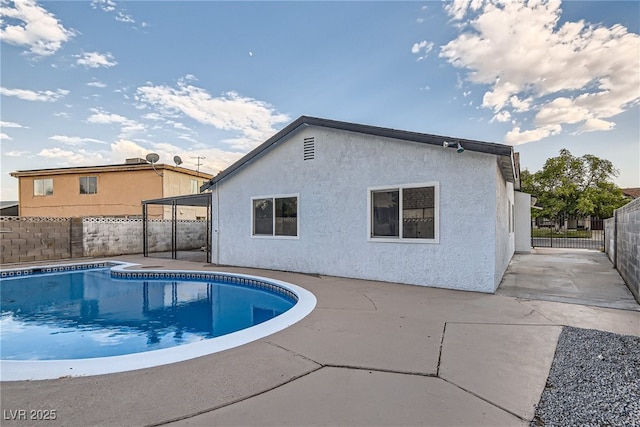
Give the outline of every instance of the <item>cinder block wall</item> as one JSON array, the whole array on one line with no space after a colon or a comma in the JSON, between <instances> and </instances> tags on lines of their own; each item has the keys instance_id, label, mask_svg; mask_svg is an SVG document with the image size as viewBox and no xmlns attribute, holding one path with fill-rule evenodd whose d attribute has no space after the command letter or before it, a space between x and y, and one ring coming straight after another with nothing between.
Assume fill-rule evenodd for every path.
<instances>
[{"instance_id":1,"label":"cinder block wall","mask_svg":"<svg viewBox=\"0 0 640 427\"><path fill-rule=\"evenodd\" d=\"M139 219L99 218L83 218L83 244L85 256L108 256L143 253L143 221ZM184 250L197 249L206 245L206 221L182 220L177 222L177 250ZM170 220L148 220L148 236L149 252L171 251L171 243L172 225Z\"/></svg>"},{"instance_id":2,"label":"cinder block wall","mask_svg":"<svg viewBox=\"0 0 640 427\"><path fill-rule=\"evenodd\" d=\"M8 263L63 259L71 257L71 220L67 218L36 218L2 217L0 224L0 239L2 252L0 258L0 263Z\"/></svg>"},{"instance_id":3,"label":"cinder block wall","mask_svg":"<svg viewBox=\"0 0 640 427\"><path fill-rule=\"evenodd\" d=\"M112 256L126 254L138 254L143 252L143 223L141 219L103 218L46 218L24 217L0 217L0 235L2 252L0 258L0 264L85 257ZM197 249L206 245L206 221L183 220L177 222L177 250ZM171 251L172 224L170 220L149 220L148 225L149 252Z\"/></svg>"},{"instance_id":4,"label":"cinder block wall","mask_svg":"<svg viewBox=\"0 0 640 427\"><path fill-rule=\"evenodd\" d=\"M613 218L609 219L605 222L605 232L607 237L605 240L605 250L608 256L636 299L640 302L640 199L636 199L615 211Z\"/></svg>"}]
</instances>

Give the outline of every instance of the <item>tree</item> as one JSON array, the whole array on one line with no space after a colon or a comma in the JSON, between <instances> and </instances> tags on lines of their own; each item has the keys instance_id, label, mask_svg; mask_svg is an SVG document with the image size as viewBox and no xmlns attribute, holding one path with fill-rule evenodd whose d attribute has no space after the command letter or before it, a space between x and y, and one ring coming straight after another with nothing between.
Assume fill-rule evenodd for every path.
<instances>
[{"instance_id":1,"label":"tree","mask_svg":"<svg viewBox=\"0 0 640 427\"><path fill-rule=\"evenodd\" d=\"M561 149L558 157L548 158L541 171L532 173L525 169L521 174L521 183L522 191L536 196L543 210L534 210L533 216L554 219L564 216L582 217L591 216L602 218L607 218L613 216L613 210L625 204L629 201L623 194L621 189L614 184L612 180L619 173L610 161L588 154L578 157L573 156L567 149Z\"/></svg>"}]
</instances>

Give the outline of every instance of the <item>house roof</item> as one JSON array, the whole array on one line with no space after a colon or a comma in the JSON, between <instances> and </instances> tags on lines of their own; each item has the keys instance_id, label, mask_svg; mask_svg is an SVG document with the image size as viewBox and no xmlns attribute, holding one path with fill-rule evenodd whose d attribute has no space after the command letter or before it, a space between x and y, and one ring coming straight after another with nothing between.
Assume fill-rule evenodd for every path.
<instances>
[{"instance_id":1,"label":"house roof","mask_svg":"<svg viewBox=\"0 0 640 427\"><path fill-rule=\"evenodd\" d=\"M622 191L625 196L628 196L634 199L640 198L640 188L623 188Z\"/></svg>"},{"instance_id":2,"label":"house roof","mask_svg":"<svg viewBox=\"0 0 640 427\"><path fill-rule=\"evenodd\" d=\"M156 170L160 171L165 170L169 170L202 178L209 178L213 176L207 173L194 171L190 169L164 164L156 164L153 166L147 162L143 163L130 163L111 165L82 166L29 170L23 170L11 172L10 175L16 178L34 176L46 176L84 173L96 173L128 171L145 170L153 170L154 166Z\"/></svg>"},{"instance_id":3,"label":"house roof","mask_svg":"<svg viewBox=\"0 0 640 427\"><path fill-rule=\"evenodd\" d=\"M0 209L3 209L18 206L20 202L16 201L0 201Z\"/></svg>"},{"instance_id":4,"label":"house roof","mask_svg":"<svg viewBox=\"0 0 640 427\"><path fill-rule=\"evenodd\" d=\"M438 135L434 135L402 130L339 121L306 116L301 116L277 133L241 158L201 187L201 191L206 190L246 166L252 161L283 141L301 127L310 126L323 127L375 136L397 139L442 147L445 141L454 144L460 143L466 151L471 151L494 155L496 156L504 178L509 182L514 183L515 190L520 188L519 154L514 152L512 147L507 145Z\"/></svg>"}]
</instances>

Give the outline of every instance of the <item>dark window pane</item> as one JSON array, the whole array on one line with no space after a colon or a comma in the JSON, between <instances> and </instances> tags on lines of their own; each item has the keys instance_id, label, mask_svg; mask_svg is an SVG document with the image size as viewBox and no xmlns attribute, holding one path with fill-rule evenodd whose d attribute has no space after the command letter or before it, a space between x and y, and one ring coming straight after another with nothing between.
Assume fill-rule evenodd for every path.
<instances>
[{"instance_id":1,"label":"dark window pane","mask_svg":"<svg viewBox=\"0 0 640 427\"><path fill-rule=\"evenodd\" d=\"M253 201L253 210L254 216L253 235L273 235L273 199L258 199Z\"/></svg>"},{"instance_id":2,"label":"dark window pane","mask_svg":"<svg viewBox=\"0 0 640 427\"><path fill-rule=\"evenodd\" d=\"M399 190L393 190L391 191L378 191L372 192L372 235L375 237L399 237Z\"/></svg>"},{"instance_id":3,"label":"dark window pane","mask_svg":"<svg viewBox=\"0 0 640 427\"><path fill-rule=\"evenodd\" d=\"M92 194L96 194L97 192L97 177L89 177L89 192Z\"/></svg>"},{"instance_id":4,"label":"dark window pane","mask_svg":"<svg viewBox=\"0 0 640 427\"><path fill-rule=\"evenodd\" d=\"M297 236L297 197L290 197L288 198L279 198L275 199L275 235L290 236Z\"/></svg>"},{"instance_id":5,"label":"dark window pane","mask_svg":"<svg viewBox=\"0 0 640 427\"><path fill-rule=\"evenodd\" d=\"M80 194L97 194L97 177L79 177L80 185Z\"/></svg>"},{"instance_id":6,"label":"dark window pane","mask_svg":"<svg viewBox=\"0 0 640 427\"><path fill-rule=\"evenodd\" d=\"M434 187L422 187L420 188L409 188L403 189L403 238L411 238L434 239L435 192Z\"/></svg>"}]
</instances>

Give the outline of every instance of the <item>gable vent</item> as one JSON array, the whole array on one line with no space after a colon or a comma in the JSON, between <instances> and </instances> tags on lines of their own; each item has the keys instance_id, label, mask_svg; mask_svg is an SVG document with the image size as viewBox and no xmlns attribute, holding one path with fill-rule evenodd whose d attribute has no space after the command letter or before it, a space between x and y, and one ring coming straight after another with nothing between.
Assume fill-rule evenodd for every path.
<instances>
[{"instance_id":1,"label":"gable vent","mask_svg":"<svg viewBox=\"0 0 640 427\"><path fill-rule=\"evenodd\" d=\"M308 160L313 160L315 155L315 144L314 137L310 137L308 138L304 138L303 145L303 158L305 161Z\"/></svg>"}]
</instances>

